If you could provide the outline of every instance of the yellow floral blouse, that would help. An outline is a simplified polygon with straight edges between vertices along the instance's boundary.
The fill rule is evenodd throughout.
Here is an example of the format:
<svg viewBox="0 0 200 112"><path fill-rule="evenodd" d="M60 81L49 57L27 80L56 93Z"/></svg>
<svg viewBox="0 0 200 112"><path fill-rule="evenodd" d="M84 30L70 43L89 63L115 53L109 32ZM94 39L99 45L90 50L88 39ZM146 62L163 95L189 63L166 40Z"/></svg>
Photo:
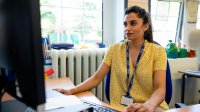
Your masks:
<svg viewBox="0 0 200 112"><path fill-rule="evenodd" d="M153 43L151 43L145 40L144 45L144 49L143 54L138 64L132 87L130 92L130 96L133 98L135 102L143 103L148 100L151 96L153 92L153 71L160 70L166 70L167 56L164 48L160 46ZM128 42L128 40L124 40L126 41L118 43L110 46L104 58L103 62L109 66L111 66L110 88L110 104L113 105L117 106L121 106L123 107L124 106L120 104L121 96L126 94L128 84L127 86L126 77L127 73L126 72L126 42ZM129 80L132 77L134 69L133 65L131 63L131 57L130 59L130 76ZM161 107L165 109L170 109L165 101L163 101L160 106Z"/></svg>

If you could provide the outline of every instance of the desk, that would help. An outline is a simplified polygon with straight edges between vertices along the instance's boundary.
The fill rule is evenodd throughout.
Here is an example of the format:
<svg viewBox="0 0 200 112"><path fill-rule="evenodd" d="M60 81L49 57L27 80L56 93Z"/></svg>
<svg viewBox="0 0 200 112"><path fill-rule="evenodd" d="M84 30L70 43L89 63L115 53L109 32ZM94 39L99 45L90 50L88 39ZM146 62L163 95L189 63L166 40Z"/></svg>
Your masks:
<svg viewBox="0 0 200 112"><path fill-rule="evenodd" d="M198 71L199 72L195 71L192 71L189 70L185 71L179 71L177 72L182 73L182 78L181 91L181 103L184 103L184 99L185 89L185 80L186 76L189 77L193 77L200 78L200 72Z"/></svg>
<svg viewBox="0 0 200 112"><path fill-rule="evenodd" d="M196 105L189 106L181 108L175 109L171 109L164 112L200 112L200 104L196 104Z"/></svg>
<svg viewBox="0 0 200 112"><path fill-rule="evenodd" d="M46 89L61 88L68 89L74 87L74 85L69 78L57 78L55 79L47 79L45 82ZM91 93L93 92L88 91L86 92L84 92L76 94L75 95L81 99L85 100L98 104L111 108L117 110L122 111L123 109L119 107L113 106L112 106L101 101L93 94Z"/></svg>
<svg viewBox="0 0 200 112"><path fill-rule="evenodd" d="M55 79L46 79L45 83L46 85L46 89L61 88L68 89L74 87L74 85L69 78L59 78ZM88 100L91 102L92 102L105 106L121 111L122 109L118 107L110 106L110 105L100 101L99 99L95 97L96 96L91 93L92 92L86 91L88 92L83 92L75 95L81 99ZM196 104L198 105L194 105L182 108L176 109L172 109L165 111L168 112L199 112L200 110L200 104ZM4 94L3 99L2 97L2 101L8 100L10 99L14 99L8 94Z"/></svg>
<svg viewBox="0 0 200 112"><path fill-rule="evenodd" d="M54 79L46 79L45 81L45 85L46 89L62 88L67 89L74 87L74 85L69 78L58 78ZM98 104L111 108L117 110L122 111L120 110L124 110L122 108L118 107L112 106L101 101L96 97L95 96L95 95L91 93L93 92L88 91L87 92L83 92L81 93L75 94L78 98L92 102ZM5 93L2 98L2 101L12 100L13 98L13 97L6 93Z"/></svg>

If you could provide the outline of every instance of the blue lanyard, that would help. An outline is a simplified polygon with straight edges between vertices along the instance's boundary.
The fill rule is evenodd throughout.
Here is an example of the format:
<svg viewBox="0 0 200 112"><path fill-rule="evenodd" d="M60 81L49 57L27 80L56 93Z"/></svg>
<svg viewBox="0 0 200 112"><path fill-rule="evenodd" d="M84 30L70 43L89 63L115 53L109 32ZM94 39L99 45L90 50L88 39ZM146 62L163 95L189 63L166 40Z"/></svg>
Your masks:
<svg viewBox="0 0 200 112"><path fill-rule="evenodd" d="M130 81L130 85L129 83L128 88L126 94L128 97L130 94L130 90L132 86L134 78L134 73L136 76L136 70L139 62L144 49L144 41L141 47L140 52L137 58L136 63L134 67L134 72ZM130 71L129 58L129 44L127 41L126 46L126 60L127 74L127 83L128 85L130 75Z"/></svg>

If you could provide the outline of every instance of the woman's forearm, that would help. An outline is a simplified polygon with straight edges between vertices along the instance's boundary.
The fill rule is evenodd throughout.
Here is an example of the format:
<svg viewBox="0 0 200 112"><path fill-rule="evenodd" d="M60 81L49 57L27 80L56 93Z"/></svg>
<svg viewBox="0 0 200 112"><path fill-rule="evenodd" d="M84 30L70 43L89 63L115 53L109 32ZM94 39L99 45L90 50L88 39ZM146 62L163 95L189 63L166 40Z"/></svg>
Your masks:
<svg viewBox="0 0 200 112"><path fill-rule="evenodd" d="M91 77L83 82L83 83L80 84L71 89L71 93L74 94L81 92L87 91L92 89L98 85L101 81L96 78L94 77L96 76L93 76Z"/></svg>
<svg viewBox="0 0 200 112"><path fill-rule="evenodd" d="M145 102L147 104L151 105L155 107L159 106L163 101L165 98L165 89L161 88L156 90L155 90L152 95L150 99Z"/></svg>
<svg viewBox="0 0 200 112"><path fill-rule="evenodd" d="M107 64L102 63L96 73L93 75L88 79L82 83L71 89L71 94L75 94L81 92L87 91L92 89L96 87L104 78L106 75L109 70L110 72L110 66L106 65Z"/></svg>

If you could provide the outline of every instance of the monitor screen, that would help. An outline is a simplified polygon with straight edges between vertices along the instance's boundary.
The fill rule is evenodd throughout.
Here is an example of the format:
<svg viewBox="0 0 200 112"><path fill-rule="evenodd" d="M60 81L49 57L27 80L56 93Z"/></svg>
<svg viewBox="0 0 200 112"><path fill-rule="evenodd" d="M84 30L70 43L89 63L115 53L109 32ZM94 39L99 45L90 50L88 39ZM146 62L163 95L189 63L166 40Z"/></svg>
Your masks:
<svg viewBox="0 0 200 112"><path fill-rule="evenodd" d="M36 109L45 103L45 92L44 79L43 62L42 45L41 38L40 17L39 0L0 0L0 80L1 84L0 89L1 93L1 97L4 92L7 92L18 100L31 107L34 109Z"/></svg>

